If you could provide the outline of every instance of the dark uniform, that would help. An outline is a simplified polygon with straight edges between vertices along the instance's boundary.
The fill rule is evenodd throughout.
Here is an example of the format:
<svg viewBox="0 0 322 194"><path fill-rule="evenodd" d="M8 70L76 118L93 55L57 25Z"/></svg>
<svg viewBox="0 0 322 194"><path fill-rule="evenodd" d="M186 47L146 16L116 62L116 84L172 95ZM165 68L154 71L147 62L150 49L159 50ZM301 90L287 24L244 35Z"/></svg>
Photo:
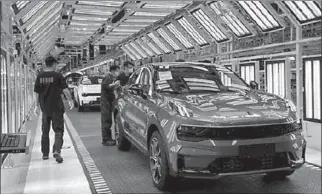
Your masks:
<svg viewBox="0 0 322 194"><path fill-rule="evenodd" d="M63 144L64 124L64 120L63 115L65 111L63 102L61 96L63 89L68 87L63 76L59 72L50 71L48 72L42 72L38 75L36 80L35 85L34 91L39 94L39 102L42 113L43 111L42 120L42 131L41 148L43 155L48 156L49 152L49 132L51 123L52 121L52 127L55 133L55 142L53 148L53 152L60 153Z"/></svg>
<svg viewBox="0 0 322 194"><path fill-rule="evenodd" d="M113 103L115 99L114 89L115 88L110 86L114 81L113 77L110 73L104 77L104 78L101 85L101 101L100 99L101 107L101 120L102 140L104 141L108 141L112 140L111 134L112 118Z"/></svg>

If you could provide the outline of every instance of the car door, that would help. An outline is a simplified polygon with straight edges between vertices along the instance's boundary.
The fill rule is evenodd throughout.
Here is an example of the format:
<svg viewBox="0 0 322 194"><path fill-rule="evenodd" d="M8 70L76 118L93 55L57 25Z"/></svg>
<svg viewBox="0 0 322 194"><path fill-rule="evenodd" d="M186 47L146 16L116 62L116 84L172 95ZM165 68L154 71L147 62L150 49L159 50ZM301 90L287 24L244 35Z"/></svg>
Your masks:
<svg viewBox="0 0 322 194"><path fill-rule="evenodd" d="M137 95L135 106L136 120L135 120L137 128L136 127L137 136L139 140L142 144L145 144L145 133L148 127L147 125L148 123L148 114L150 107L149 107L151 104L149 100L149 95L145 98L141 95ZM147 68L145 67L142 72L141 75L139 84L140 83L142 87L147 89L147 91L151 91L152 84L152 80L151 71Z"/></svg>
<svg viewBox="0 0 322 194"><path fill-rule="evenodd" d="M138 83L140 79L141 69L139 69L131 76L128 83L123 90L122 95L121 93L122 97L118 100L118 106L121 108L120 113L123 120L123 124L124 130L130 134L133 138L138 138L136 136L136 132L135 132L137 128L135 120L136 120L135 115L136 115L135 104L137 104L137 95L140 95L134 91L129 90L129 87L134 84Z"/></svg>

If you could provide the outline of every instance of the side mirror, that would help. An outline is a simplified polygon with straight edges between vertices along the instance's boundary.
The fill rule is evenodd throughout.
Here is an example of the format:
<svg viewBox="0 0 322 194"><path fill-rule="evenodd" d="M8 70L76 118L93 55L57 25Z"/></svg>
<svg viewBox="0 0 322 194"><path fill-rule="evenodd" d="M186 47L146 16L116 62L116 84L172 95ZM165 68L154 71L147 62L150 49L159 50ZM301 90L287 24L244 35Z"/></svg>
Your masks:
<svg viewBox="0 0 322 194"><path fill-rule="evenodd" d="M258 90L258 83L255 81L251 81L250 84L251 89Z"/></svg>

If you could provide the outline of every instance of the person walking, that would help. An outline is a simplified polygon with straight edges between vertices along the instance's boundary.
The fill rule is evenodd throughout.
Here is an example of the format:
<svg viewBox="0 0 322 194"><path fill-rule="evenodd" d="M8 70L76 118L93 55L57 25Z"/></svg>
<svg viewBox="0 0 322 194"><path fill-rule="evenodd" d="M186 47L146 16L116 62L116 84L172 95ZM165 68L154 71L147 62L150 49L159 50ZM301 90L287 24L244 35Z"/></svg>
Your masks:
<svg viewBox="0 0 322 194"><path fill-rule="evenodd" d="M42 72L39 73L36 79L35 84L34 90L37 94L37 103L34 110L34 114L38 116L37 112L39 105L42 112L42 130L41 145L41 149L43 156L43 160L49 159L50 145L49 138L49 134L51 123L53 129L55 133L55 141L53 147L53 156L56 160L56 162L61 163L63 162L63 158L61 155L61 151L63 143L64 127L64 119L63 115L65 112L64 104L62 98L63 93L68 100L69 104L69 108L72 109L74 105L73 101L69 92L67 84L62 74L55 71L57 63L57 61L54 57L50 56L45 59L45 67Z"/></svg>
<svg viewBox="0 0 322 194"><path fill-rule="evenodd" d="M101 124L102 140L102 144L106 146L113 146L117 143L112 138L111 129L112 125L113 103L115 99L115 89L120 86L120 80L116 80L119 75L120 68L116 65L112 65L111 67L110 65L110 73L107 74L104 78L101 85L101 102L100 106L101 110Z"/></svg>

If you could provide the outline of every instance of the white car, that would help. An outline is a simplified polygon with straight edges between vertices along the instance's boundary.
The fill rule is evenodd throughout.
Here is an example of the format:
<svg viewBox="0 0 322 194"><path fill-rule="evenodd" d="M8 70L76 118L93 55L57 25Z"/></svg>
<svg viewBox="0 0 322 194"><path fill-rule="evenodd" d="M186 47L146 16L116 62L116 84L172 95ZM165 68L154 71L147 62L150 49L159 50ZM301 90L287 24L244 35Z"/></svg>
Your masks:
<svg viewBox="0 0 322 194"><path fill-rule="evenodd" d="M101 85L103 78L102 76L83 76L78 82L76 87L74 87L74 98L79 112L83 111L85 107L96 107L100 106L101 86Z"/></svg>

